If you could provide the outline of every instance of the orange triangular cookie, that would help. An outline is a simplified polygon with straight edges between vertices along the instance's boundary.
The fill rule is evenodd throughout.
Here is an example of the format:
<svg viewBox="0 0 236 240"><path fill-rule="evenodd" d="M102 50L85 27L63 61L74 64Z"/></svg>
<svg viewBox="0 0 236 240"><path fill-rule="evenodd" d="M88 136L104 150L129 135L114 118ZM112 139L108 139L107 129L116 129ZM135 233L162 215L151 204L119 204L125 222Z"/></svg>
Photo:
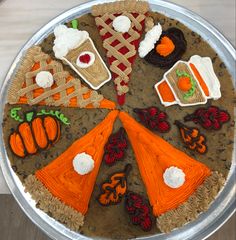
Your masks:
<svg viewBox="0 0 236 240"><path fill-rule="evenodd" d="M104 151L104 147L112 131L113 124L119 112L114 110L115 111L110 112L106 118L100 124L87 134L75 142L63 153L51 163L47 166L40 170L35 173L36 178L41 181L51 194L59 199L64 203L69 206L75 209L84 215L87 212L88 206L93 189L102 159ZM94 161L94 169L89 173L85 175L80 175L74 170L73 165L73 160L76 155L84 152L91 155Z"/></svg>
<svg viewBox="0 0 236 240"><path fill-rule="evenodd" d="M53 106L63 106L85 108L102 108L115 109L115 103L106 99L100 94L81 84L80 80L73 77L66 71L64 71L62 64L52 59L49 55L44 53L39 46L34 46L29 49L24 57L9 89L8 96L8 102L11 104L23 104L36 105L34 104ZM46 71L52 74L54 82L52 86L47 88L39 87L36 82L35 79L38 73L43 71Z"/></svg>
<svg viewBox="0 0 236 240"><path fill-rule="evenodd" d="M98 28L103 41L103 46L106 50L111 72L112 72L116 89L118 102L121 105L123 105L125 101L125 95L129 89L128 84L132 70L132 65L134 62L142 33L144 26L146 15L149 9L149 4L145 1L125 0L127 1L119 1L107 3L96 5L92 7L92 14L95 18L95 21ZM123 33L116 31L113 25L113 20L120 16L124 16L130 19L131 25L128 31Z"/></svg>
<svg viewBox="0 0 236 240"><path fill-rule="evenodd" d="M174 209L187 200L211 173L210 169L206 166L190 157L183 152L177 149L170 144L141 125L126 113L121 112L119 116L127 133L135 154L141 174L143 180L146 187L150 202L153 208L153 213L155 216L159 216L164 213ZM185 182L181 187L173 189L164 183L163 174L167 168L172 166L182 169L185 174Z"/></svg>

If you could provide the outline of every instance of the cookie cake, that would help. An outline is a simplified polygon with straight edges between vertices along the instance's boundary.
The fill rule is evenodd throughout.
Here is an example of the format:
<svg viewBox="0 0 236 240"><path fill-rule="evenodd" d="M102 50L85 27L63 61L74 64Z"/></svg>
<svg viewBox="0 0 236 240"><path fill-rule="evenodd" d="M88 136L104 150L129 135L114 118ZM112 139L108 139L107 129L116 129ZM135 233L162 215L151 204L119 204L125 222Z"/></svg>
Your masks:
<svg viewBox="0 0 236 240"><path fill-rule="evenodd" d="M37 207L70 229L88 237L94 237L114 239L125 239L148 236L162 232L167 233L179 228L198 218L200 214L208 209L223 187L231 165L234 134L234 89L231 77L224 63L208 43L197 34L178 21L151 10L147 1L126 0L96 5L92 7L91 12L66 23L55 26L54 31L39 44L31 47L26 51L11 82L7 95L7 103L4 108L3 131L6 150L13 169L36 204Z"/></svg>

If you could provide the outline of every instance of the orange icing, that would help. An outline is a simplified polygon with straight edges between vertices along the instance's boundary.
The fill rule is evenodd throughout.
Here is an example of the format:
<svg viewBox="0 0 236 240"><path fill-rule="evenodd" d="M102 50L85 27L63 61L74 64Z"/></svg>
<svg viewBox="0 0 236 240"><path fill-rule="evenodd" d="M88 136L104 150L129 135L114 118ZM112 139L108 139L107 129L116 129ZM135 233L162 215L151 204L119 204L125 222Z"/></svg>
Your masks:
<svg viewBox="0 0 236 240"><path fill-rule="evenodd" d="M25 157L25 152L23 143L21 138L19 134L15 132L11 134L9 142L10 146L12 150L17 156L21 157Z"/></svg>
<svg viewBox="0 0 236 240"><path fill-rule="evenodd" d="M190 90L192 86L191 81L189 77L180 77L178 80L178 88L182 91L186 92Z"/></svg>
<svg viewBox="0 0 236 240"><path fill-rule="evenodd" d="M118 115L127 133L133 148L139 168L140 172L148 193L149 200L153 208L153 215L158 216L168 211L176 208L187 200L194 192L198 186L202 184L206 177L208 177L211 173L210 168L190 157L183 152L177 149L170 144L141 125L126 113L122 112ZM165 170L171 166L175 166L183 170L185 174L185 182L181 187L174 189L167 186L163 180L163 174Z"/></svg>
<svg viewBox="0 0 236 240"><path fill-rule="evenodd" d="M126 176L130 170L131 169L131 165L127 165L125 171L121 172L115 173L109 178L108 182L104 182L102 185L102 191L103 191L100 195L98 199L99 203L104 206L107 206L111 204L118 204L122 199L127 190L127 183Z"/></svg>
<svg viewBox="0 0 236 240"><path fill-rule="evenodd" d="M48 139L53 142L54 141L58 140L60 136L60 125L58 121L53 118L49 116L48 116L44 118L44 124L45 130L47 134Z"/></svg>
<svg viewBox="0 0 236 240"><path fill-rule="evenodd" d="M200 85L206 96L209 96L209 90L205 82L201 76L199 72L195 66L194 64L190 63L190 66L192 70Z"/></svg>
<svg viewBox="0 0 236 240"><path fill-rule="evenodd" d="M175 122L178 127L180 131L181 136L184 142L189 149L198 151L198 152L202 154L206 153L207 149L207 147L205 143L206 142L206 138L204 135L200 134L199 130L196 128L191 128L186 126L178 121Z"/></svg>
<svg viewBox="0 0 236 240"><path fill-rule="evenodd" d="M175 100L175 98L170 87L169 86L166 81L163 81L162 83L158 85L158 90L164 102L174 102Z"/></svg>
<svg viewBox="0 0 236 240"><path fill-rule="evenodd" d="M207 149L206 145L204 143L206 140L204 135L201 135L199 138L198 142L197 143L198 146L197 151L202 154L206 153Z"/></svg>
<svg viewBox="0 0 236 240"><path fill-rule="evenodd" d="M111 177L111 183L107 183L107 182L102 185L102 189L104 190L104 193L100 195L98 200L100 204L106 206L112 203L112 204L119 203L120 201L120 197L118 196L122 196L126 193L127 185L126 180L124 183L124 187L121 187L120 183L116 183L119 181L115 177L124 178L124 173L119 173L117 174L113 174L115 175ZM115 191L115 194L112 194L111 190L106 190L107 186Z"/></svg>
<svg viewBox="0 0 236 240"><path fill-rule="evenodd" d="M30 126L28 122L25 122L19 125L19 129L18 130L21 136L24 143L25 148L28 153L33 154L37 152L37 148L35 143L34 140L32 132Z"/></svg>
<svg viewBox="0 0 236 240"><path fill-rule="evenodd" d="M115 109L115 103L109 100L105 99L103 99L100 103L100 108ZM33 93L34 98L38 97L44 93L44 89L42 88L38 88L34 90ZM69 103L69 107L78 107L77 101L77 97L74 97L70 99ZM21 104L27 104L27 96L21 96L18 103ZM34 64L31 70L32 71L34 71L40 68L40 63L38 62ZM67 96L68 95L74 92L75 90L73 86L66 89ZM56 93L51 97L55 100L59 100L60 98L60 93ZM89 98L90 94L91 94L92 90L87 93L88 94L83 94L84 99ZM68 82L75 78L71 77L73 76L69 76L68 78L67 76L66 82ZM94 105L90 104L85 107L87 108L93 108L93 106ZM39 105L46 105L44 100L39 103ZM52 89L56 87L55 83L52 87ZM48 64L52 61L50 60L49 59Z"/></svg>
<svg viewBox="0 0 236 240"><path fill-rule="evenodd" d="M41 118L35 118L32 122L32 126L31 126L35 139L36 142L39 147L43 149L47 147L48 143L48 141L46 133L44 129L43 122Z"/></svg>
<svg viewBox="0 0 236 240"><path fill-rule="evenodd" d="M160 45L159 43L156 47L156 52L160 54L160 55L165 57L169 55L174 51L175 47L175 46L173 42L169 37L165 36L161 38Z"/></svg>
<svg viewBox="0 0 236 240"><path fill-rule="evenodd" d="M43 118L37 117L32 121L31 126L28 122L24 122L19 125L18 132L14 132L10 135L9 144L12 150L17 156L21 157L25 157L27 153L34 154L38 151L38 147L43 149L49 147L50 147L49 141L54 143L58 141L60 137L60 125L59 121L54 118L50 116Z"/></svg>
<svg viewBox="0 0 236 240"><path fill-rule="evenodd" d="M61 201L75 209L83 214L87 212L90 199L94 186L101 162L103 157L104 151L104 147L112 131L113 124L119 112L115 110L110 112L104 120L86 135L76 141L63 153L48 165L35 173L36 176L54 196L60 199ZM83 152L84 152L92 156L94 163L94 167L93 171L85 175L80 175L74 170L73 165L73 160L76 155Z"/></svg>

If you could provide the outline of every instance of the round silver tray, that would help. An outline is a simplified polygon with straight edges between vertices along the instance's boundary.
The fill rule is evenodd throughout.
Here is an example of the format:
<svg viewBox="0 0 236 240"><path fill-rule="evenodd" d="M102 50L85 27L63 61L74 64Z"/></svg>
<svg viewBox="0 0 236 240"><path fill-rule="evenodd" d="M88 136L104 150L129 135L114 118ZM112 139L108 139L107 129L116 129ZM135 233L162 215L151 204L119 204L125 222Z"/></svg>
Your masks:
<svg viewBox="0 0 236 240"><path fill-rule="evenodd" d="M92 6L101 3L106 2L106 0L99 0L86 3L73 8L63 13L55 18L43 27L36 33L32 37L22 48L12 64L1 87L1 96L0 101L1 105L0 112L0 131L1 137L0 141L1 157L1 166L3 174L11 192L20 206L29 218L48 235L52 238L58 240L67 239L88 239L78 233L71 231L63 225L56 221L40 210L35 207L35 202L31 199L30 195L25 193L21 182L11 168L9 159L8 159L4 144L2 131L3 109L6 99L7 91L10 81L16 70L22 56L24 56L26 50L31 46L39 43L52 32L56 24L70 21L75 18L90 12ZM235 196L236 185L235 180L236 175L235 172L235 149L232 156L232 165L225 186L207 212L201 214L198 219L190 223L179 229L173 231L169 234L157 234L152 236L138 239L152 239L165 240L163 239L174 240L179 239L184 240L188 240L204 239L208 237L224 224L234 212L236 203ZM235 65L236 57L235 50L225 37L206 21L194 13L184 8L169 2L162 0L149 0L150 5L152 10L162 13L170 17L178 20L203 37L215 50L225 63L234 80L235 87ZM236 145L234 140L234 150Z"/></svg>

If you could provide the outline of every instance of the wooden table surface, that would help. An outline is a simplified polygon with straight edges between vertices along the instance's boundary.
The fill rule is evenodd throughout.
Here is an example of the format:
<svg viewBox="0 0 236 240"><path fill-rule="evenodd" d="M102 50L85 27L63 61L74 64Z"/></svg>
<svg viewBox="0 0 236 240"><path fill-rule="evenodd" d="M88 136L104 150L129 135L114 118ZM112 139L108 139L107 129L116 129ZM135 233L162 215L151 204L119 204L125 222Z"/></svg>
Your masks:
<svg viewBox="0 0 236 240"><path fill-rule="evenodd" d="M38 1L34 0L0 0L0 64L1 68L0 75L0 85L3 80L8 68L21 47L32 35L36 31L54 17L62 12L87 0L68 0L64 1L54 0L42 0ZM11 195L0 171L0 239L9 240L30 240L32 239L37 240L50 239L30 222L30 221L23 213L16 203ZM223 33L234 46L236 42L235 35L235 0L171 0L174 2L184 6L199 14L211 23ZM209 239L213 240L231 240L236 239L235 233L236 219L235 214L222 228Z"/></svg>

